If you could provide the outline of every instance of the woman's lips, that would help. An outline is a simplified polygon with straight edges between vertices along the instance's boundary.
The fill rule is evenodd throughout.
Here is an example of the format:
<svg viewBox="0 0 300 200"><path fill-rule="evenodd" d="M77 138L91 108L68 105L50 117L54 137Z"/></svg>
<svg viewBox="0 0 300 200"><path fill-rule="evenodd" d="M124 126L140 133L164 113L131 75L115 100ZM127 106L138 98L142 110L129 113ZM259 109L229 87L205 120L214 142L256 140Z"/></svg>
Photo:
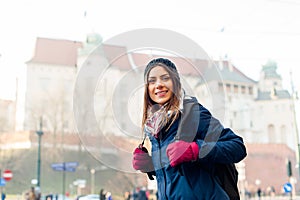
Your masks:
<svg viewBox="0 0 300 200"><path fill-rule="evenodd" d="M160 91L155 94L159 97L164 97L168 91Z"/></svg>

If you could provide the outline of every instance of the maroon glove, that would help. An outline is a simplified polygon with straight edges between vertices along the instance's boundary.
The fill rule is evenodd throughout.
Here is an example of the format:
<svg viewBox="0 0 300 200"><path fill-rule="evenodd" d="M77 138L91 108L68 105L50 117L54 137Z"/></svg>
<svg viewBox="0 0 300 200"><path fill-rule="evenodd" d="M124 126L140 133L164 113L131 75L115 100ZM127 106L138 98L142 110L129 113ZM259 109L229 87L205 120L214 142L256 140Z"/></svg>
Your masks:
<svg viewBox="0 0 300 200"><path fill-rule="evenodd" d="M145 172L150 172L154 170L154 166L153 165L151 156L148 153L147 149L145 147L139 146L141 147L136 148L133 153L133 162L132 160L133 168L136 170L140 170L142 172L147 173Z"/></svg>
<svg viewBox="0 0 300 200"><path fill-rule="evenodd" d="M168 145L167 149L166 150L167 155L170 161L170 165L173 167L184 162L194 161L197 160L199 152L199 148L196 142L191 142L191 143L180 140L179 140Z"/></svg>

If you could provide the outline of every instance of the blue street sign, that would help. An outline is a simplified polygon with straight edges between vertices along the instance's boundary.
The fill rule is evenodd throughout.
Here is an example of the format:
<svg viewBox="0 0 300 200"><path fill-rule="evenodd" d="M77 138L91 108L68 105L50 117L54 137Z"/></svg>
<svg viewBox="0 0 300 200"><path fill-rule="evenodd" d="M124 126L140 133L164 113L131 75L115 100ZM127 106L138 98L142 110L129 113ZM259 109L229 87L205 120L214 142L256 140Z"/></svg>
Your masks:
<svg viewBox="0 0 300 200"><path fill-rule="evenodd" d="M64 171L64 167L62 166L51 166L53 170L58 171Z"/></svg>
<svg viewBox="0 0 300 200"><path fill-rule="evenodd" d="M0 178L0 186L5 186L6 184L6 182L4 178Z"/></svg>
<svg viewBox="0 0 300 200"><path fill-rule="evenodd" d="M79 165L78 162L67 162L65 163L52 163L51 166L53 170L58 171L67 171L72 172L76 171L76 167Z"/></svg>
<svg viewBox="0 0 300 200"><path fill-rule="evenodd" d="M63 168L64 167L64 163L54 163L50 165L52 166L50 167L55 168L61 168L59 167Z"/></svg>
<svg viewBox="0 0 300 200"><path fill-rule="evenodd" d="M74 172L76 171L76 168L70 167L69 167L65 169L65 171Z"/></svg>
<svg viewBox="0 0 300 200"><path fill-rule="evenodd" d="M66 162L65 165L67 167L76 167L80 164L77 162Z"/></svg>
<svg viewBox="0 0 300 200"><path fill-rule="evenodd" d="M292 191L292 187L291 183L285 183L283 187L286 194L287 193L288 193Z"/></svg>

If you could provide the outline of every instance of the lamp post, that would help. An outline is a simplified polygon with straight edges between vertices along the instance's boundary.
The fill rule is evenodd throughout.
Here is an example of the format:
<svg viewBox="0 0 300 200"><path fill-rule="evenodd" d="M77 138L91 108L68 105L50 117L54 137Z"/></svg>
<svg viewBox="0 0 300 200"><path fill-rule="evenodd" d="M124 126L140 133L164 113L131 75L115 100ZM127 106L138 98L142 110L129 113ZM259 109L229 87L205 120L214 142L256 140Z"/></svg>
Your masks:
<svg viewBox="0 0 300 200"><path fill-rule="evenodd" d="M91 194L94 194L95 189L94 191L95 187L94 189L95 183L95 174L96 170L95 169L91 169L90 171L91 175Z"/></svg>
<svg viewBox="0 0 300 200"><path fill-rule="evenodd" d="M101 165L101 166L94 168L90 169L91 179L91 193L94 194L95 190L95 176L97 171L102 171L108 169L106 166Z"/></svg>
<svg viewBox="0 0 300 200"><path fill-rule="evenodd" d="M298 175L300 178L300 147L299 138L300 140L299 133L297 123L296 108L295 104L295 100L297 100L298 99L296 91L294 89L293 77L292 72L290 72L291 86L291 101L292 105L293 119L295 125L296 139L296 149L297 153L296 155L298 167Z"/></svg>
<svg viewBox="0 0 300 200"><path fill-rule="evenodd" d="M41 165L41 138L43 134L42 127L42 118L41 116L39 126L39 130L37 131L36 132L38 136L38 151L37 166L37 187L40 187L40 181Z"/></svg>

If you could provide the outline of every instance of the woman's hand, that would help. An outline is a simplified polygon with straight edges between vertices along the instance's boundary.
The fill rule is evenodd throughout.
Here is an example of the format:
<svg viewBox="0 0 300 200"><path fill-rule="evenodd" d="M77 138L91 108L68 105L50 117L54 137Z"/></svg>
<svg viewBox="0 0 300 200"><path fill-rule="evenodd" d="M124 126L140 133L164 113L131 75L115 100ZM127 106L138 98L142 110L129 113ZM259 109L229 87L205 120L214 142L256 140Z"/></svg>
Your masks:
<svg viewBox="0 0 300 200"><path fill-rule="evenodd" d="M136 170L140 170L142 172L147 173L145 172L150 172L154 170L154 166L153 165L151 156L148 153L147 149L144 147L139 147L135 149L133 153L133 162L132 160L133 168Z"/></svg>
<svg viewBox="0 0 300 200"><path fill-rule="evenodd" d="M173 167L184 162L194 161L198 159L199 149L199 148L196 142L191 142L191 143L180 140L179 140L168 145L167 149L166 150L167 155L170 161L170 165Z"/></svg>

